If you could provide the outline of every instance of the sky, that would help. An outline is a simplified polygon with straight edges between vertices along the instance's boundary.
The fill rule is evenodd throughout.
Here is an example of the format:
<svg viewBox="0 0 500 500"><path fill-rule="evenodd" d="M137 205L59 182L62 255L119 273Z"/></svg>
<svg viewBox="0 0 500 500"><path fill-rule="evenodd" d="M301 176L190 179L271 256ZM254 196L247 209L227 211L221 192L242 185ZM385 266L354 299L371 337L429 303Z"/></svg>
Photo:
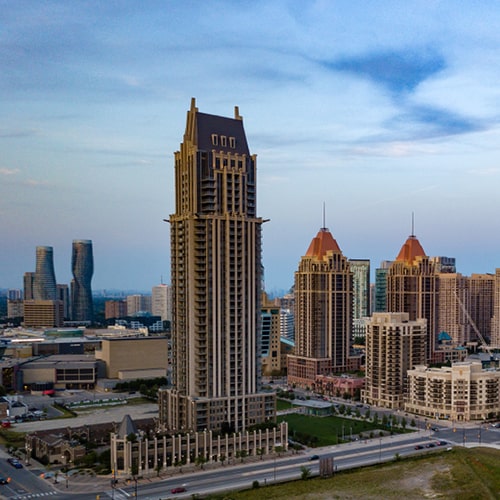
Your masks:
<svg viewBox="0 0 500 500"><path fill-rule="evenodd" d="M263 225L263 256L266 289L272 293L290 289L299 261L324 221L346 257L370 259L372 269L395 257L413 228L427 255L455 257L461 274L492 273L500 266L500 153L500 2L451 0L241 1L21 1L0 0L0 288L22 288L23 272L35 271L35 246L53 246L57 283L70 282L72 239L92 239L94 255L93 289L147 290L170 279L169 227L162 221L174 211L174 152L179 149L192 96L201 112L231 117L239 106L251 152L257 155L258 183L258 215L270 221Z"/></svg>

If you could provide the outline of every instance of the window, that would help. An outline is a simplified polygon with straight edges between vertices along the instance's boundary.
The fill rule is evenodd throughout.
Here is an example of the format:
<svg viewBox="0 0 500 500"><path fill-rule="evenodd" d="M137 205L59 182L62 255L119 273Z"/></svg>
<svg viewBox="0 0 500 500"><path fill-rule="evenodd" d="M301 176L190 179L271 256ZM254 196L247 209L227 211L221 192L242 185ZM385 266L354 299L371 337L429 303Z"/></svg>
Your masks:
<svg viewBox="0 0 500 500"><path fill-rule="evenodd" d="M229 143L230 147L234 149L236 146L236 141L234 137L230 137L229 139Z"/></svg>
<svg viewBox="0 0 500 500"><path fill-rule="evenodd" d="M227 138L226 136L222 136L220 137L221 141L221 146L226 147L227 145Z"/></svg>
<svg viewBox="0 0 500 500"><path fill-rule="evenodd" d="M218 144L218 135L216 134L212 134L212 145L217 146Z"/></svg>

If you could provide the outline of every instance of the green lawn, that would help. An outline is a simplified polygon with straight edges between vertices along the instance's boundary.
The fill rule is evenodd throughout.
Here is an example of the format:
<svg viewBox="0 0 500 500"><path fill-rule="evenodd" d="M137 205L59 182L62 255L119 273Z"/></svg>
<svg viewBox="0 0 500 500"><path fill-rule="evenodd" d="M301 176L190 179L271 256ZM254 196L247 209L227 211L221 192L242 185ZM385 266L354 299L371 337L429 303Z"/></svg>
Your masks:
<svg viewBox="0 0 500 500"><path fill-rule="evenodd" d="M316 417L297 414L291 414L278 417L278 422L287 421L289 425L289 437L294 440L298 441L309 446L324 446L333 445L342 442L342 437L344 437L344 441L349 440L351 436L357 437L361 434L368 438L372 431L376 437L383 427L381 423L376 424L367 421L334 416L326 417Z"/></svg>
<svg viewBox="0 0 500 500"><path fill-rule="evenodd" d="M293 407L293 406L290 401L281 399L277 399L277 411L289 409Z"/></svg>

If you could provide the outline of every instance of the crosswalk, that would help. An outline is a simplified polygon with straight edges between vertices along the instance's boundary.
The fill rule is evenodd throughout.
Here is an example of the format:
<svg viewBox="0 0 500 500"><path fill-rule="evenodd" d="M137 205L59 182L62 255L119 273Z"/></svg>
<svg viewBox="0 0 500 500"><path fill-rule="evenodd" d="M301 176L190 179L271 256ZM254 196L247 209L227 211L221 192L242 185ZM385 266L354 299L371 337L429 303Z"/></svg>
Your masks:
<svg viewBox="0 0 500 500"><path fill-rule="evenodd" d="M48 492L32 493L24 494L13 497L9 497L10 499L15 500L26 500L31 499L48 497L53 496L58 494L58 492L54 491L50 491L52 492Z"/></svg>

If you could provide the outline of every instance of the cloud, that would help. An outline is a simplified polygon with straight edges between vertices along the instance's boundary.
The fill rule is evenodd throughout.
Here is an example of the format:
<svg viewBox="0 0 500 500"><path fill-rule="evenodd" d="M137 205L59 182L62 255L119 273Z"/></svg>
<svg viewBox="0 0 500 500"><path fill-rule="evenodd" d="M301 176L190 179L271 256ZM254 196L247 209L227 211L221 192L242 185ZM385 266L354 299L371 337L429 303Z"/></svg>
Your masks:
<svg viewBox="0 0 500 500"><path fill-rule="evenodd" d="M0 129L0 138L17 138L32 137L38 135L39 133L37 130L33 129L8 130L4 129Z"/></svg>
<svg viewBox="0 0 500 500"><path fill-rule="evenodd" d="M16 175L21 170L17 169L1 168L0 169L0 175L10 176L11 175Z"/></svg>
<svg viewBox="0 0 500 500"><path fill-rule="evenodd" d="M24 180L24 184L28 186L36 187L41 186L49 186L50 184L49 182L44 180L29 179L25 181Z"/></svg>
<svg viewBox="0 0 500 500"><path fill-rule="evenodd" d="M420 106L408 106L398 115L388 122L389 128L398 131L403 131L403 136L408 132L412 137L420 139L438 137L457 135L480 131L485 129L485 125L483 121L467 117L439 107L431 106Z"/></svg>
<svg viewBox="0 0 500 500"><path fill-rule="evenodd" d="M446 63L442 55L432 51L426 51L411 50L407 51L391 51L367 54L357 57L348 57L330 61L319 61L321 65L332 71L350 73L360 77L368 79L396 94L411 92L422 82L446 68Z"/></svg>

